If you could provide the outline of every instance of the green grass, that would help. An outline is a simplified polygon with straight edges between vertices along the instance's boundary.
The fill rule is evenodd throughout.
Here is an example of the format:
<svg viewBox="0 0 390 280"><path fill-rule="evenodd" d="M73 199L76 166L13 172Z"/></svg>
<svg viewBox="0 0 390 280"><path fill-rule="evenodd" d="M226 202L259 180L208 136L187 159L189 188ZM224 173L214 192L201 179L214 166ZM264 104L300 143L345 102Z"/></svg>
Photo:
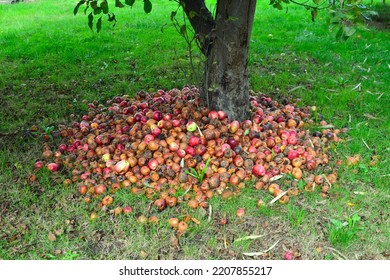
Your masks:
<svg viewBox="0 0 390 280"><path fill-rule="evenodd" d="M288 206L277 204L256 208L257 199L269 202L273 197L268 192L255 190L250 185L241 191L241 195L226 201L215 197L209 202L213 210L210 219L207 211L189 209L184 205L159 212L149 207L150 202L144 198L130 195L124 189L115 193L113 208L130 204L135 209L131 215L115 217L110 212L99 212L99 219L90 222L89 217L97 203L85 204L78 194L76 186L63 187L63 178L51 179L48 173L42 170L36 182L28 182L34 161L41 157L42 141L41 136L46 128L78 120L86 111L86 102L97 100L102 102L116 95L136 94L139 90L181 88L184 84L197 83L188 78L189 69L186 45L169 24L161 34L161 27L168 22L173 3L169 1L155 1L152 13L146 16L140 6L115 12L119 21L115 29L105 23L100 34L92 33L86 25L86 16L72 14L74 3L48 0L0 6L0 29L0 214L0 259L244 259L243 252L262 252L279 240L278 246L259 259L281 259L285 249L292 250L304 259L332 259L340 257L329 246L351 259L388 259L390 243L389 202L389 103L389 30L370 28L345 42L336 41L333 34L328 32L325 13L320 13L315 23L311 22L309 12L291 5L288 13L278 11L259 1L251 40L249 65L251 88L256 92L260 91L279 99L292 96L300 106L308 105L317 107L320 117L340 128L348 127L344 142L332 148L332 160L342 159L338 180L332 187L329 198L323 200L317 191L292 198ZM199 225L190 222L189 232L179 238L179 247L172 245L174 233L166 221L171 217L184 217L187 213L201 221ZM160 225L138 224L135 218L142 214L147 216L156 215L160 221ZM348 222L355 213L361 218L355 226L336 227L330 220ZM346 166L346 157L359 154L362 160L355 166ZM235 239L251 235L265 235L261 238L233 243ZM234 213L240 207L246 210L245 218L238 219ZM219 220L225 216L229 222L222 227ZM280 182L286 187L292 182L286 178ZM380 159L371 167L370 162L376 155ZM40 130L32 134L30 129L35 124ZM48 239L49 233L56 235L55 242Z"/></svg>

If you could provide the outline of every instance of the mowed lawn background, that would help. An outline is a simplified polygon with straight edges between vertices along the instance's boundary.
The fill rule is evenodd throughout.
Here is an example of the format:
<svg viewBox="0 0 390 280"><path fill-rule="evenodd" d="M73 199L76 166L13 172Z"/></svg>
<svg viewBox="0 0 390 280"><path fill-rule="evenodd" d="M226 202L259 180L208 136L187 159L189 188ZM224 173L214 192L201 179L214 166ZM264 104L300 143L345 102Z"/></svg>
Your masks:
<svg viewBox="0 0 390 280"><path fill-rule="evenodd" d="M275 98L292 97L301 106L315 106L324 119L338 128L348 127L348 131L343 137L346 142L332 146L332 160L342 159L338 181L332 188L329 198L321 198L318 192L304 193L290 201L289 205L276 204L258 209L255 204L259 198L269 202L273 195L247 187L238 198L225 202L216 197L210 201L213 211L211 218L202 210L189 210L185 205L158 213L149 208L150 202L144 198L134 197L125 189L114 194L115 206L131 205L135 210L133 215L116 217L102 212L98 220L90 221L89 216L94 207L82 201L75 185L66 187L60 182L51 179L46 171L37 172L38 182L29 183L28 178L33 171L34 161L41 158L43 131L59 124L70 124L87 112L86 102L98 101L103 103L108 99L122 94L134 95L141 90L169 89L199 82L190 76L189 58L185 43L170 24L170 12L176 8L172 1L154 0L151 14L144 14L140 0L133 7L114 11L118 20L116 27L104 20L102 32L96 34L87 27L87 18L82 14L73 16L73 9L77 1L42 0L12 5L0 5L0 259L247 259L243 252L261 252L278 243L271 251L253 259L282 259L285 251L292 250L296 259L390 259L389 187L390 174L389 161L389 83L390 47L389 29L382 25L370 25L347 41L337 41L326 23L326 12L320 12L315 22L311 21L310 12L290 4L288 12L275 10L265 1L259 1L251 40L249 65L251 88L256 92L262 92ZM171 217L182 217L188 214L198 219L199 225L191 224L188 232L177 240L167 221ZM159 216L159 225L137 223L136 218L139 214ZM358 165L346 166L346 157L360 155ZM241 220L234 216L238 207L246 208L246 217ZM249 235L263 236L253 240L234 241ZM228 217L228 224L221 226L220 217ZM332 221L347 222L344 227L337 227ZM34 125L38 127L38 132L30 131ZM195 62L202 60L196 52Z"/></svg>

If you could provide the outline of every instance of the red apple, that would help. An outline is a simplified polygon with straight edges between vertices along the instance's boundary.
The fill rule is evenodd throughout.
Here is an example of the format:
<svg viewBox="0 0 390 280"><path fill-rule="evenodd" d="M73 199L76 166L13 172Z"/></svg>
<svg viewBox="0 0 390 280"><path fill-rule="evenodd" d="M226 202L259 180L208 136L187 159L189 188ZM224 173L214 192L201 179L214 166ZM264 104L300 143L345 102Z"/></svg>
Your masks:
<svg viewBox="0 0 390 280"><path fill-rule="evenodd" d="M131 206L127 206L122 209L123 214L129 214L133 212L133 208Z"/></svg>
<svg viewBox="0 0 390 280"><path fill-rule="evenodd" d="M185 150L186 153L192 156L196 156L194 155L196 154L194 148L192 146L188 146Z"/></svg>
<svg viewBox="0 0 390 280"><path fill-rule="evenodd" d="M218 118L219 120L223 120L223 119L227 118L227 116L226 112L222 111L218 111L217 114L218 114Z"/></svg>
<svg viewBox="0 0 390 280"><path fill-rule="evenodd" d="M34 165L35 168L39 169L43 167L44 163L41 161L36 161Z"/></svg>
<svg viewBox="0 0 390 280"><path fill-rule="evenodd" d="M148 163L148 167L152 170L156 170L159 165L158 161L156 159L152 158L153 159L150 159Z"/></svg>
<svg viewBox="0 0 390 280"><path fill-rule="evenodd" d="M266 172L265 173L265 169L264 166L260 164L255 164L257 165L254 165L252 169L252 173L257 176L264 176Z"/></svg>
<svg viewBox="0 0 390 280"><path fill-rule="evenodd" d="M211 111L208 113L208 117L211 119L218 119L219 117L218 112L216 111Z"/></svg>
<svg viewBox="0 0 390 280"><path fill-rule="evenodd" d="M230 123L229 127L229 131L232 133L235 133L240 127L240 123L238 121L234 120Z"/></svg>
<svg viewBox="0 0 390 280"><path fill-rule="evenodd" d="M297 151L292 149L293 150L289 150L288 154L288 158L291 160L293 160L293 159L298 157L299 155Z"/></svg>
<svg viewBox="0 0 390 280"><path fill-rule="evenodd" d="M159 121L163 118L163 114L159 111L154 111L153 114L152 118L157 121Z"/></svg>
<svg viewBox="0 0 390 280"><path fill-rule="evenodd" d="M184 149L180 149L177 151L177 155L181 158L184 158L186 154L186 151Z"/></svg>
<svg viewBox="0 0 390 280"><path fill-rule="evenodd" d="M52 172L57 172L59 169L59 165L56 163L49 163L45 166Z"/></svg>
<svg viewBox="0 0 390 280"><path fill-rule="evenodd" d="M189 140L189 143L188 143L191 147L195 147L196 145L201 144L201 139L199 137L195 136L191 136Z"/></svg>

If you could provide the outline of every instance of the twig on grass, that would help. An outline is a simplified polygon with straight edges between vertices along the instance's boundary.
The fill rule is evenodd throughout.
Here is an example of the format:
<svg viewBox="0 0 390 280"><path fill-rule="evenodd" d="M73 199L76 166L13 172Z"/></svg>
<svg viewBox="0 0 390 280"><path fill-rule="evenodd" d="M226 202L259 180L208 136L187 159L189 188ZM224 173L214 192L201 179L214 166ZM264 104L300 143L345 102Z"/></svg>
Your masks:
<svg viewBox="0 0 390 280"><path fill-rule="evenodd" d="M270 177L270 181L271 183L280 179L285 175L279 174L281 175L277 175L271 178Z"/></svg>
<svg viewBox="0 0 390 280"><path fill-rule="evenodd" d="M266 236L264 235L250 235L252 236L247 236L240 238L234 240L233 243L245 240L251 240L260 238Z"/></svg>
<svg viewBox="0 0 390 280"><path fill-rule="evenodd" d="M209 210L208 221L211 221L212 211L212 207L209 203Z"/></svg>
<svg viewBox="0 0 390 280"><path fill-rule="evenodd" d="M287 191L284 192L280 194L269 202L269 205L271 205L277 201L286 194L287 194Z"/></svg>
<svg viewBox="0 0 390 280"><path fill-rule="evenodd" d="M259 256L264 254L272 250L280 241L279 239L278 241L277 241L270 247L266 250L261 252L255 252L243 253L243 255L248 256Z"/></svg>

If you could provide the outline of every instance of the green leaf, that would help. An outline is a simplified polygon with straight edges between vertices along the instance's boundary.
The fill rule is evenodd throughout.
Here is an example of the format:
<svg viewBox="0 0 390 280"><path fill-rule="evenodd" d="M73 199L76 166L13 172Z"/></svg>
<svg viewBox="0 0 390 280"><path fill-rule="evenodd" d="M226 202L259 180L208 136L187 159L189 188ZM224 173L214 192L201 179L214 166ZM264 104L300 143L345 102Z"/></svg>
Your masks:
<svg viewBox="0 0 390 280"><path fill-rule="evenodd" d="M109 13L108 16L108 21L110 22L115 21L116 23L116 19L115 14L110 15Z"/></svg>
<svg viewBox="0 0 390 280"><path fill-rule="evenodd" d="M170 18L172 22L173 21L177 13L176 11L172 11L171 14Z"/></svg>
<svg viewBox="0 0 390 280"><path fill-rule="evenodd" d="M361 219L359 215L355 214L354 214L351 219L352 219L353 222L356 223L354 222L359 222Z"/></svg>
<svg viewBox="0 0 390 280"><path fill-rule="evenodd" d="M186 32L186 25L185 24L181 26L180 29L180 34L183 36L185 36Z"/></svg>
<svg viewBox="0 0 390 280"><path fill-rule="evenodd" d="M282 10L283 9L280 3L276 3L272 6L275 8L279 10Z"/></svg>
<svg viewBox="0 0 390 280"><path fill-rule="evenodd" d="M104 14L108 14L109 10L107 1L103 1L100 6Z"/></svg>
<svg viewBox="0 0 390 280"><path fill-rule="evenodd" d="M125 0L125 4L126 4L132 7L135 1L136 0Z"/></svg>
<svg viewBox="0 0 390 280"><path fill-rule="evenodd" d="M92 11L88 16L88 25L91 30L93 29L93 16Z"/></svg>
<svg viewBox="0 0 390 280"><path fill-rule="evenodd" d="M97 22L96 27L97 33L99 33L101 29L102 25L102 17L100 17Z"/></svg>
<svg viewBox="0 0 390 280"><path fill-rule="evenodd" d="M146 14L147 12L147 14L151 12L152 8L152 3L148 0L144 0L144 10Z"/></svg>
<svg viewBox="0 0 390 280"><path fill-rule="evenodd" d="M74 15L76 15L77 14L80 7L80 6L84 4L86 2L83 0L81 1L75 6L74 11Z"/></svg>
<svg viewBox="0 0 390 280"><path fill-rule="evenodd" d="M123 3L119 0L116 0L115 2L115 6L119 8L123 8L124 7Z"/></svg>
<svg viewBox="0 0 390 280"><path fill-rule="evenodd" d="M87 5L84 11L85 16L86 14L86 13L90 6L88 5Z"/></svg>
<svg viewBox="0 0 390 280"><path fill-rule="evenodd" d="M94 9L98 8L97 1L92 1L90 4L91 8Z"/></svg>
<svg viewBox="0 0 390 280"><path fill-rule="evenodd" d="M313 0L313 3L317 5L322 1L320 0Z"/></svg>
<svg viewBox="0 0 390 280"><path fill-rule="evenodd" d="M94 9L94 13L93 11L94 15L100 14L102 11L102 9L100 7L96 7L98 8Z"/></svg>

